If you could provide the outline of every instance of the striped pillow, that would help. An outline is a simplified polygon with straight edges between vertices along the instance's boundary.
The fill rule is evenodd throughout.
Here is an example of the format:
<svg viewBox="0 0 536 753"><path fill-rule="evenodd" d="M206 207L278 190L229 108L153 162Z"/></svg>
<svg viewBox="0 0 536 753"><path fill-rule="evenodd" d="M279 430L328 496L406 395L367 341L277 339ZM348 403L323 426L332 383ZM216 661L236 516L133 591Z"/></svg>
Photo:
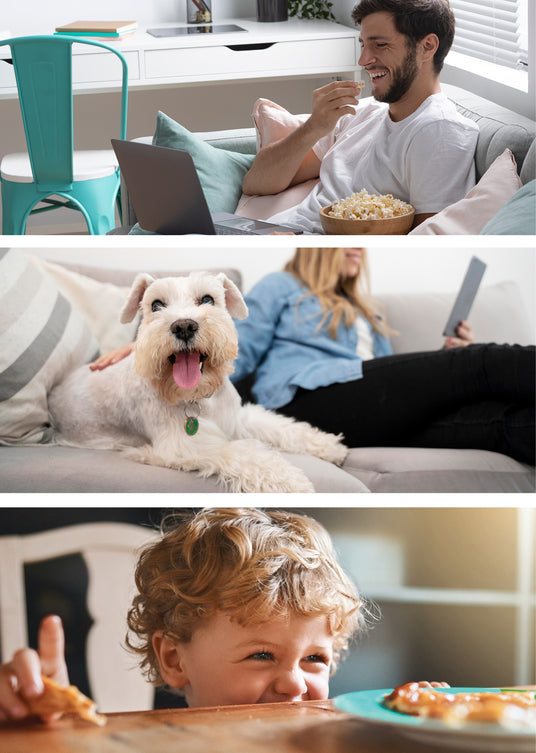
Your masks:
<svg viewBox="0 0 536 753"><path fill-rule="evenodd" d="M59 291L52 280L37 269L20 251L12 249L0 249L0 445L48 443L52 438L52 430L49 423L47 396L52 387L74 368L90 361L98 354L98 344L82 317Z"/></svg>

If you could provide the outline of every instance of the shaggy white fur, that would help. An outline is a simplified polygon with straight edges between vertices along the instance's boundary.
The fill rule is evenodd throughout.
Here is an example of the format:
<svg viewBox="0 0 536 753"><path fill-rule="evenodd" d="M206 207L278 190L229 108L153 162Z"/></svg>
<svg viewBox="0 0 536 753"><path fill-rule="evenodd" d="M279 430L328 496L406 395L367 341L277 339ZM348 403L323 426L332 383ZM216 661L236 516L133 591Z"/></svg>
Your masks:
<svg viewBox="0 0 536 753"><path fill-rule="evenodd" d="M229 379L238 347L236 330L232 318L246 318L248 309L237 287L224 274L212 275L198 271L187 277L155 279L146 274L137 275L121 316L123 322L131 321L140 309L142 316L133 355L101 371L92 371L85 366L68 375L49 395L49 408L58 443L78 447L119 450L138 462L197 472L204 477L215 475L227 490L233 492L313 492L314 487L303 471L287 462L277 450L292 453L307 453L341 465L347 453L341 437L325 433L309 425L268 411L257 405L243 404ZM185 421L191 415L197 418L198 427L193 434L187 433Z"/></svg>

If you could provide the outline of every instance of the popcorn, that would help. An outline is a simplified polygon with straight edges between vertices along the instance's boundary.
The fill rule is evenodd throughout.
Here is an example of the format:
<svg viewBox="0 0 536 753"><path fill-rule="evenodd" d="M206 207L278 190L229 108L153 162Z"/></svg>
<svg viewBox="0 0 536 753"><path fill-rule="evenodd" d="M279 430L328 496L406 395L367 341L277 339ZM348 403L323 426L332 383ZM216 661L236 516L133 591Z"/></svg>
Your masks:
<svg viewBox="0 0 536 753"><path fill-rule="evenodd" d="M412 206L398 199L393 198L392 194L382 195L369 194L367 190L363 188L360 192L355 192L350 196L332 204L331 209L327 214L333 217L356 220L377 219L382 219L396 217L409 213L413 210Z"/></svg>

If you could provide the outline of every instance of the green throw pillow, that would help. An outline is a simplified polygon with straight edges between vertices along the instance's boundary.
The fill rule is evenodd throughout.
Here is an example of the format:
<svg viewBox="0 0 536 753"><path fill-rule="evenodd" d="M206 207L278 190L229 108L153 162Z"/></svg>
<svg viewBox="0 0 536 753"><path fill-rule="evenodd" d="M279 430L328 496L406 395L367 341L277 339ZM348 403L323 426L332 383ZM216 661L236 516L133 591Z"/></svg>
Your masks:
<svg viewBox="0 0 536 753"><path fill-rule="evenodd" d="M211 213L223 211L234 213L242 193L242 179L254 160L254 155L235 152L218 148L204 141L194 134L163 113L158 111L156 127L152 143L159 146L179 149L189 152L193 160Z"/></svg>
<svg viewBox="0 0 536 753"><path fill-rule="evenodd" d="M534 235L536 231L536 180L532 180L516 192L504 206L490 219L481 232L481 234L492 235Z"/></svg>

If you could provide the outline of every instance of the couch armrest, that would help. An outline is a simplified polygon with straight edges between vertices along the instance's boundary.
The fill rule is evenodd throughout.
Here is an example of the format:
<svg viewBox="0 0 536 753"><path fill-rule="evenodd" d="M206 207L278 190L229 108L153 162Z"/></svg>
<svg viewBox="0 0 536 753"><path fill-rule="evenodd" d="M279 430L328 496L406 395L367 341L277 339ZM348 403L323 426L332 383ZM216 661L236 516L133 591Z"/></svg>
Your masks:
<svg viewBox="0 0 536 753"><path fill-rule="evenodd" d="M441 84L442 90L455 105L460 114L476 122L479 129L479 135L475 160L476 164L477 180L479 180L497 157L508 147L514 155L519 173L524 184L535 178L534 155L534 146L532 150L533 157L524 168L525 157L536 137L536 123L528 118L461 88L447 84Z"/></svg>

